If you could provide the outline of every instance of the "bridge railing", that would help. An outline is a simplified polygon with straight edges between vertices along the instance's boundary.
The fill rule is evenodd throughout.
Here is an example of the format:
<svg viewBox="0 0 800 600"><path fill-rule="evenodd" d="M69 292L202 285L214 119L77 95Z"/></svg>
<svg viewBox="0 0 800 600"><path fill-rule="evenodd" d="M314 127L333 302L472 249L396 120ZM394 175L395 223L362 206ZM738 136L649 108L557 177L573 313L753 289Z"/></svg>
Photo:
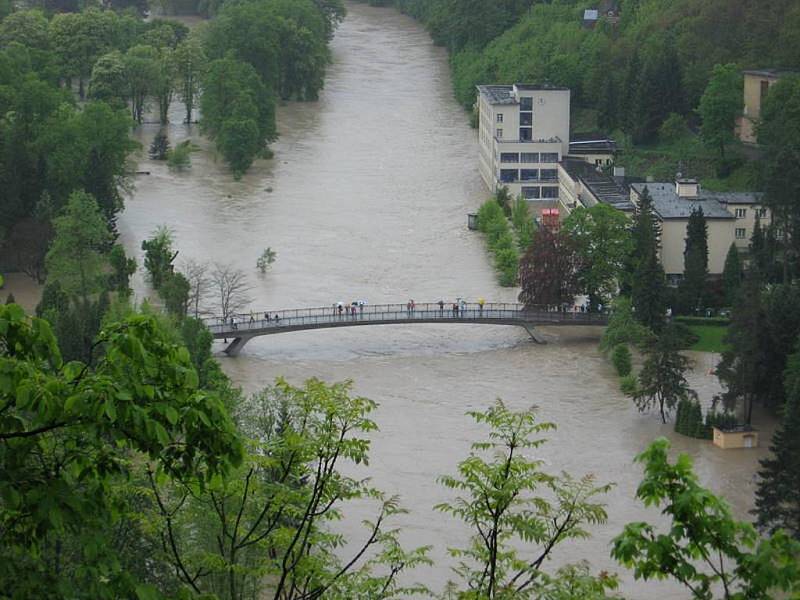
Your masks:
<svg viewBox="0 0 800 600"><path fill-rule="evenodd" d="M456 309L452 303L445 303L440 307L438 303L421 303L410 307L405 303L374 305L342 305L341 311L338 304L322 307L273 311L255 311L233 315L226 320L219 318L204 319L211 332L217 334L228 332L249 331L320 325L358 321L367 321L376 323L412 320L437 321L496 321L575 322L583 324L605 324L606 314L558 310L552 307L526 307L522 304L510 303L468 303L458 304Z"/></svg>

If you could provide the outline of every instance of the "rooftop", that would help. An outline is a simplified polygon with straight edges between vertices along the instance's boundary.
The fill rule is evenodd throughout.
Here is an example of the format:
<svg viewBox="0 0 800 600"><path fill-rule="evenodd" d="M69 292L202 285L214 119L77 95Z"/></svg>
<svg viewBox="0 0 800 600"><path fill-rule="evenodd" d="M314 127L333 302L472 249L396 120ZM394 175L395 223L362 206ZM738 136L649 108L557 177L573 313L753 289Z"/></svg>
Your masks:
<svg viewBox="0 0 800 600"><path fill-rule="evenodd" d="M604 153L615 153L617 148L616 142L603 134L596 133L592 134L575 134L571 136L569 147L569 154L574 155L578 155Z"/></svg>
<svg viewBox="0 0 800 600"><path fill-rule="evenodd" d="M799 72L797 71L781 69L767 68L765 69L748 69L743 71L744 74L770 78L777 78L788 75L796 74Z"/></svg>
<svg viewBox="0 0 800 600"><path fill-rule="evenodd" d="M705 218L710 219L735 219L734 215L725 209L717 197L717 193L701 191L699 196L695 198L678 197L674 182L658 182L656 183L634 183L630 186L637 194L641 194L644 188L648 189L653 200L653 206L655 210L662 219L688 219L692 212L698 208L702 208Z"/></svg>
<svg viewBox="0 0 800 600"><path fill-rule="evenodd" d="M625 182L621 182L582 160L571 160L567 159L560 163L570 176L574 179L579 179L583 184L595 197L598 201L625 212L632 212L634 207L629 197Z"/></svg>
<svg viewBox="0 0 800 600"><path fill-rule="evenodd" d="M554 86L546 84L529 84L517 83L513 85L480 85L476 86L480 95L484 96L490 104L497 104L506 105L519 104L513 93L514 87L522 91L569 91L569 88L565 87Z"/></svg>

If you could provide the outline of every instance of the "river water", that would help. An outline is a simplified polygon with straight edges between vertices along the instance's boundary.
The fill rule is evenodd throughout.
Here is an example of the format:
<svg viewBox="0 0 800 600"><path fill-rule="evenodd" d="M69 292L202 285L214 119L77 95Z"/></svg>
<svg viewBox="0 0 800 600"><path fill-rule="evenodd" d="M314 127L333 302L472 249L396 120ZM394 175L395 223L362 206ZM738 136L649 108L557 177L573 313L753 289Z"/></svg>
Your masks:
<svg viewBox="0 0 800 600"><path fill-rule="evenodd" d="M173 106L172 143L190 137L201 146L188 173L172 174L161 164L142 158L138 168L152 173L136 179L136 189L118 223L124 244L141 261L140 241L161 223L174 230L180 262L188 258L231 264L249 274L254 309L284 309L363 299L371 303L487 298L492 301L513 301L517 291L499 287L479 235L466 229L466 214L475 210L486 193L478 176L476 135L452 95L446 56L419 25L392 10L349 4L349 14L332 43L334 59L320 101L279 107L279 139L273 160L257 162L243 180L235 182L196 129L181 124L181 107ZM501 326L415 325L309 331L252 340L238 358L219 357L225 371L247 391L257 390L281 374L296 383L313 376L331 381L353 378L356 392L381 403L374 416L382 430L374 436L369 470L377 487L399 496L410 513L398 521L407 545L431 544L435 566L419 569L413 577L440 591L453 563L445 548L464 544L469 531L431 507L453 496L435 482L438 475L453 473L472 442L485 433L463 413L485 407L499 396L516 409L538 405L541 418L559 425L539 454L551 472L594 473L598 481L617 484L607 496L609 522L592 530L592 539L565 545L555 552L553 566L588 558L593 568L620 572L624 592L628 598L685 598L683 589L668 583L641 584L609 558L609 543L627 521L659 518L656 511L643 509L633 498L641 472L632 460L655 436L666 435L676 449L691 453L702 481L727 498L742 519L753 504L753 474L765 450L721 451L706 443L677 436L653 414L640 414L622 394L609 364L596 352L599 331L559 329L544 330L551 343L534 345L522 329ZM710 355L698 355L692 382L706 399L717 389ZM255 270L256 258L267 245L277 251L277 261L265 276ZM350 512L343 528L355 538L362 534L358 522L371 513L361 505ZM138 133L145 148L158 128L147 124ZM140 273L134 283L139 301L150 293Z"/></svg>

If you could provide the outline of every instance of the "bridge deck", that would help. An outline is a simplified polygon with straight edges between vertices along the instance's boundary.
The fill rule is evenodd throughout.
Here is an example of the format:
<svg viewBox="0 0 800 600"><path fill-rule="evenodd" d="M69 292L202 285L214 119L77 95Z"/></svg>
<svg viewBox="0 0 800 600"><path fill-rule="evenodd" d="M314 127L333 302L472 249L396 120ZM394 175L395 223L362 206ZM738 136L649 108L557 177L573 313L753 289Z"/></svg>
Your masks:
<svg viewBox="0 0 800 600"><path fill-rule="evenodd" d="M220 318L207 319L206 323L214 338L246 338L300 330L369 325L424 323L462 323L528 326L543 325L604 325L608 322L606 314L571 312L527 308L519 304L487 303L482 307L476 303L460 305L457 311L449 304L439 307L438 303L417 304L412 310L403 304L367 305L356 306L354 315L352 305L342 307L341 312L338 306L239 314L225 320Z"/></svg>

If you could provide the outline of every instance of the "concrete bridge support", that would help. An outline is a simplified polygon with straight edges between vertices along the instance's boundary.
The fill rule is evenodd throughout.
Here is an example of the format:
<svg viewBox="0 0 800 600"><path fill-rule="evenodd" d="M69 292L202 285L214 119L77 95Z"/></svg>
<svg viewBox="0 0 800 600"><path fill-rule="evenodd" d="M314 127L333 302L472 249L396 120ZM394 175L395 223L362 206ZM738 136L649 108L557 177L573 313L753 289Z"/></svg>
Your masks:
<svg viewBox="0 0 800 600"><path fill-rule="evenodd" d="M539 332L538 333L532 324L528 323L523 323L522 325L523 327L533 340L535 343L543 345L548 343Z"/></svg>
<svg viewBox="0 0 800 600"><path fill-rule="evenodd" d="M238 355L242 349L254 336L250 335L247 335L234 338L224 351L227 355L234 357Z"/></svg>

